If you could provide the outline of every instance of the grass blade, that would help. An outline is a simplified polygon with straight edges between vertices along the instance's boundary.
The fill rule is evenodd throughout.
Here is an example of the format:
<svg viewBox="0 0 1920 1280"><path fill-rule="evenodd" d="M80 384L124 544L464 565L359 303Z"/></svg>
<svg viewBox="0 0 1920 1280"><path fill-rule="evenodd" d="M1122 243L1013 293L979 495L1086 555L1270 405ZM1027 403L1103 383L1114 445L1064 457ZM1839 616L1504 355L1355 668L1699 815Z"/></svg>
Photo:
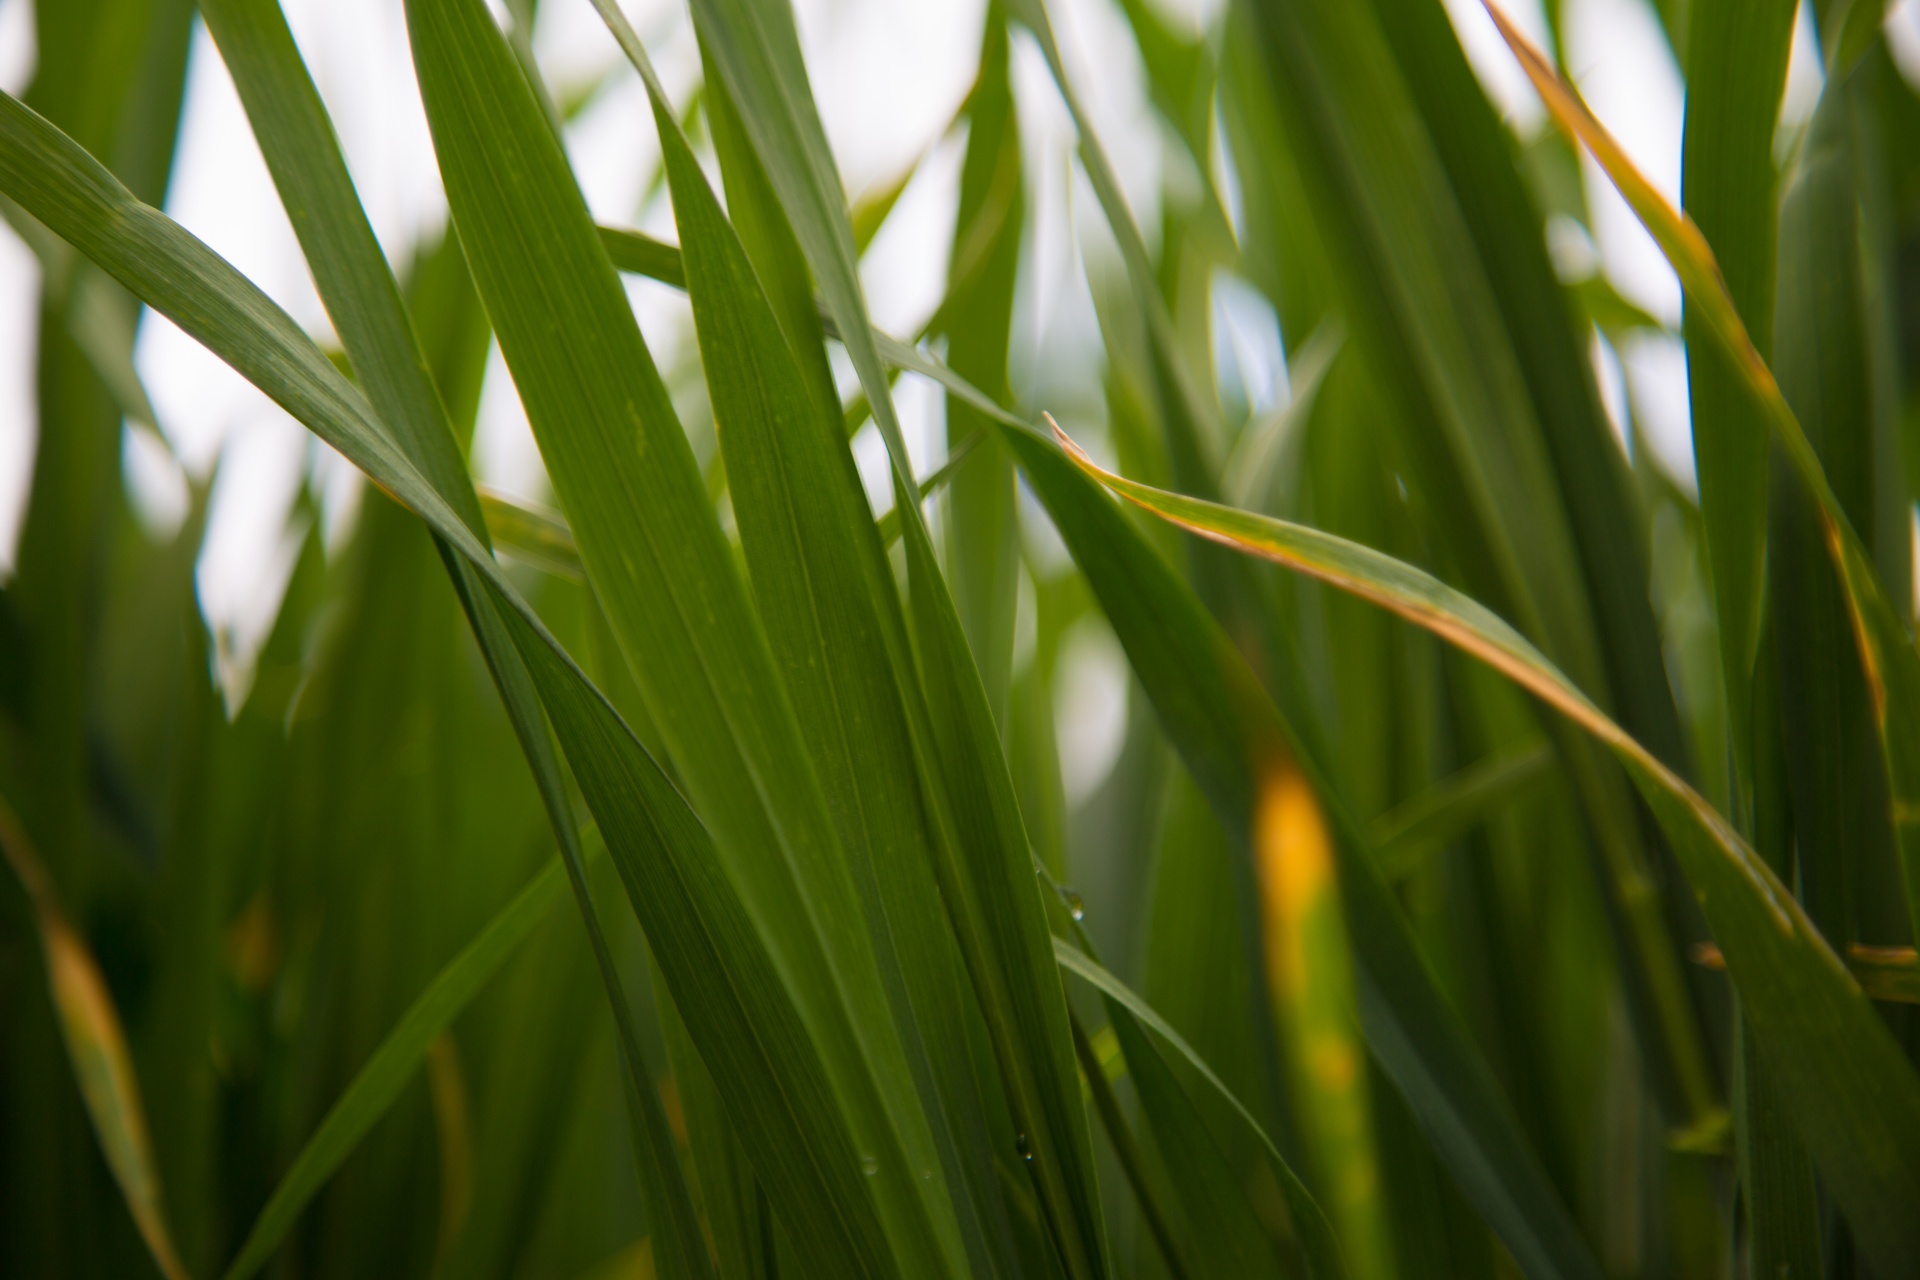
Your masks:
<svg viewBox="0 0 1920 1280"><path fill-rule="evenodd" d="M1086 981L1183 1059L1231 1108L1263 1150L1281 1186L1298 1235L1298 1244L1318 1280L1336 1280L1346 1274L1332 1227L1316 1201L1286 1163L1256 1120L1181 1035L1139 996L1106 969L1064 939L1054 939L1055 958L1062 969Z"/></svg>
<svg viewBox="0 0 1920 1280"><path fill-rule="evenodd" d="M847 1232L846 1204L858 1219L861 1190L848 1197L847 1173L858 1179L860 1146L846 1133L827 1076L758 931L746 926L738 893L716 871L711 841L681 797L451 508L396 445L360 395L288 316L202 243L126 191L78 146L10 96L0 96L0 189L226 361L428 523L479 572L527 667L541 677L540 691L591 805L598 814L626 886L703 1052L722 1064L715 1074L760 1135L768 1181L800 1205L818 1207L796 1226L798 1241L810 1245ZM822 1248L828 1258L858 1257L853 1248ZM722 949L711 942L715 929L728 940Z"/></svg>
<svg viewBox="0 0 1920 1280"><path fill-rule="evenodd" d="M154 1261L167 1280L186 1280L187 1275L168 1229L157 1168L134 1067L110 992L85 939L68 924L52 883L9 804L0 797L0 849L30 899L42 941L50 991L77 1084L108 1165Z"/></svg>

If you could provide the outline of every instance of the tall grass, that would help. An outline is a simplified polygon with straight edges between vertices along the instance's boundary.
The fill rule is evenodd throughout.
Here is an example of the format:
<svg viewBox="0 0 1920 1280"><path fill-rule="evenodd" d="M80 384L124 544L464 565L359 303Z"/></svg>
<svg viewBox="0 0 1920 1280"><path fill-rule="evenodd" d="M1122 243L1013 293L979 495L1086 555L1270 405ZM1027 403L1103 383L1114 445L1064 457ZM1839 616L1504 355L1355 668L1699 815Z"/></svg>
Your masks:
<svg viewBox="0 0 1920 1280"><path fill-rule="evenodd" d="M1484 97L1439 0L1236 0L1198 37L1122 0L1173 149L1156 228L1138 224L1038 0L989 4L970 93L945 298L911 342L872 327L858 265L901 188L849 209L785 0L690 0L704 77L692 101L670 99L615 0L592 3L645 86L678 243L592 222L528 39L530 6L404 0L409 38L451 222L397 279L364 215L321 99L274 1L89 0L38 5L39 73L22 99L0 98L0 193L42 270L36 466L16 573L0 592L0 843L20 891L0 890L0 1263L9 1275L891 1277L1907 1276L1919 1273L1920 654L1912 641L1920 99L1892 62L1873 0L1813 5L1825 87L1805 129L1775 137L1796 10L1788 0L1657 5L1687 83L1683 211L1670 207L1581 103L1560 62L1493 15L1551 123L1519 138ZM141 306L172 319L368 475L379 491L332 554L309 532L246 699L226 706L193 589L208 494L161 540L135 520L120 485L122 421L154 421L131 359ZM1027 45L1052 73L1111 249L1086 257L1107 360L1060 426L1009 379L1030 217L1010 50ZM231 266L161 212L194 20L226 63L340 344L327 351ZM1546 220L1583 220L1597 175L1624 196L1682 282L1698 496L1604 410L1591 351L1661 326L1599 280L1556 275ZM1067 803L1054 710L1070 637L1109 632L1128 665L1126 738L1105 781ZM489 343L498 341L553 485L557 512L475 490L467 460ZM1284 403L1259 410L1215 368L1212 292L1233 275L1273 307L1292 376ZM697 343L663 372L636 321L622 272L684 291ZM899 378L930 379L946 396L947 463L917 475L893 397ZM892 507L870 501L848 441L871 429L884 447Z"/></svg>

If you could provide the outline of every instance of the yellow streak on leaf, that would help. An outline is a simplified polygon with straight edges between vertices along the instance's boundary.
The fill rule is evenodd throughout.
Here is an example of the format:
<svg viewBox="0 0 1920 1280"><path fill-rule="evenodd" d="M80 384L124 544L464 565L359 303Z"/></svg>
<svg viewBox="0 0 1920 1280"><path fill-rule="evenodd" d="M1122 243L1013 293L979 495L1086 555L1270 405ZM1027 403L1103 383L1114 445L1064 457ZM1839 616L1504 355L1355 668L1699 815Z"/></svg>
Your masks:
<svg viewBox="0 0 1920 1280"><path fill-rule="evenodd" d="M1257 808L1255 842L1268 942L1269 979L1275 991L1293 1000L1303 995L1310 970L1304 951L1305 922L1324 905L1333 880L1332 853L1328 831L1318 803L1298 769L1288 764L1271 769L1264 778Z"/></svg>
<svg viewBox="0 0 1920 1280"><path fill-rule="evenodd" d="M10 806L0 798L0 847L32 901L45 953L51 995L82 1097L106 1157L137 1227L166 1280L187 1280L187 1273L176 1252L165 1223L159 1179L132 1061L110 992L83 938L67 922L54 886Z"/></svg>

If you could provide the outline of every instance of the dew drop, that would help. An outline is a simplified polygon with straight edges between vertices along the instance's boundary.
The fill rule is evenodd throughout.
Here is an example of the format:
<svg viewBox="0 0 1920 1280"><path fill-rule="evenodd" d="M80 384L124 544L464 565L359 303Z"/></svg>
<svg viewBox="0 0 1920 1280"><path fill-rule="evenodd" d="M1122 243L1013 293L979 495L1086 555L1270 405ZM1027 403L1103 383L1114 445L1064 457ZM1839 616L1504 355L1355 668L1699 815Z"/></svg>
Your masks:
<svg viewBox="0 0 1920 1280"><path fill-rule="evenodd" d="M1031 1164L1034 1159L1029 1139L1025 1132L1020 1132L1016 1138L1016 1150L1025 1162Z"/></svg>
<svg viewBox="0 0 1920 1280"><path fill-rule="evenodd" d="M879 1160L872 1154L862 1154L861 1159L862 1172L869 1177L875 1176L879 1168Z"/></svg>
<svg viewBox="0 0 1920 1280"><path fill-rule="evenodd" d="M934 1170L931 1168L922 1169L920 1176L923 1181L930 1182L934 1179Z"/></svg>
<svg viewBox="0 0 1920 1280"><path fill-rule="evenodd" d="M1058 890L1059 895L1066 907L1073 920L1077 922L1083 920L1085 912L1084 903L1082 897L1077 890L1070 887L1061 886Z"/></svg>

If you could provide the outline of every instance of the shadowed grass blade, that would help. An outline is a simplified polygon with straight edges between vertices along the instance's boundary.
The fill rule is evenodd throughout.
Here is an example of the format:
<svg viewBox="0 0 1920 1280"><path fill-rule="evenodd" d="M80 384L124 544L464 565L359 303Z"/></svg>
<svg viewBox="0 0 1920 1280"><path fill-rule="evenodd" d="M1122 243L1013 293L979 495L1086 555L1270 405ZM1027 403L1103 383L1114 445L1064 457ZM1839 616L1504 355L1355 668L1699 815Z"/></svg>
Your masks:
<svg viewBox="0 0 1920 1280"><path fill-rule="evenodd" d="M238 1253L223 1274L223 1280L247 1280L269 1259L305 1207L412 1078L435 1038L456 1018L566 891L565 869L557 858L533 879L431 982L360 1070L308 1140L260 1212Z"/></svg>
<svg viewBox="0 0 1920 1280"><path fill-rule="evenodd" d="M1089 983L1188 1063L1229 1105L1260 1145L1282 1189L1297 1235L1299 1246L1318 1280L1334 1280L1347 1275L1332 1228L1323 1211L1292 1171L1257 1122L1208 1065L1167 1022L1138 995L1107 970L1064 939L1054 939L1054 954L1060 967Z"/></svg>
<svg viewBox="0 0 1920 1280"><path fill-rule="evenodd" d="M99 968L83 937L68 924L52 883L9 804L0 797L0 849L29 897L41 936L50 992L77 1084L108 1165L156 1265L167 1280L188 1280L167 1225L158 1173L135 1072L117 1010Z"/></svg>

